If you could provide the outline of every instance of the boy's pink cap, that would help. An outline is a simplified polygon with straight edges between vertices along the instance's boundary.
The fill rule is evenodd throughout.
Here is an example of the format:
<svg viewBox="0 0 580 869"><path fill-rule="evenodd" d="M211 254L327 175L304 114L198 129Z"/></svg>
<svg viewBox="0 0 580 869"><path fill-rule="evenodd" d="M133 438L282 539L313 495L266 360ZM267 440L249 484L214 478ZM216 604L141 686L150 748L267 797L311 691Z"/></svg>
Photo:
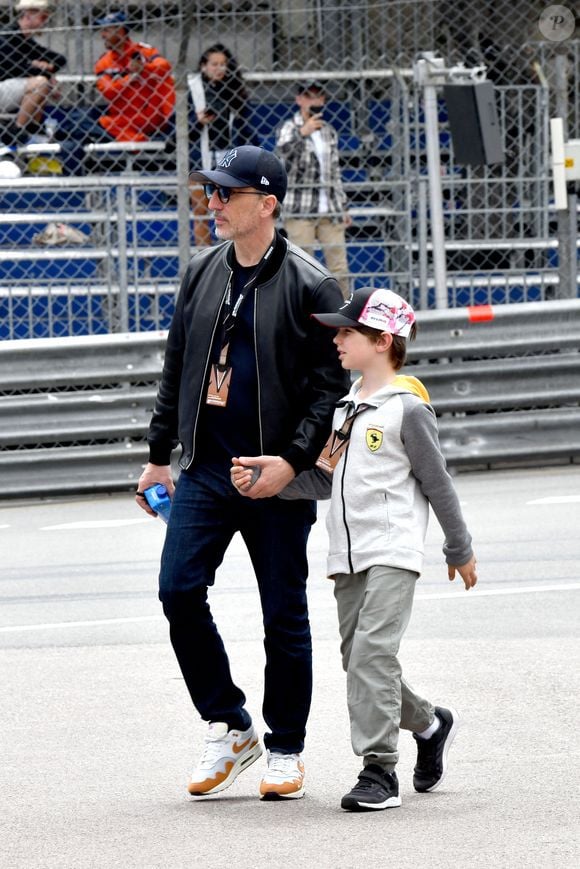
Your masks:
<svg viewBox="0 0 580 869"><path fill-rule="evenodd" d="M334 328L354 327L361 325L406 338L409 334L416 318L412 306L396 293L386 289L361 288L353 292L350 297L336 313L318 313L310 315L322 324Z"/></svg>

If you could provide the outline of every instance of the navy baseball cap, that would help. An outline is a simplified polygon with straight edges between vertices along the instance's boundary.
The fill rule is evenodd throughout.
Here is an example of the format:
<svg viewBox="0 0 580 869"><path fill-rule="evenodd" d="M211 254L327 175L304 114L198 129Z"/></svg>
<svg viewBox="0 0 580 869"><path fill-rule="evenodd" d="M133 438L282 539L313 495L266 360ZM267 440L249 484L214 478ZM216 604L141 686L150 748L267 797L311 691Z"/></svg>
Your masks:
<svg viewBox="0 0 580 869"><path fill-rule="evenodd" d="M122 26L128 29L127 16L123 11L114 11L101 18L96 20L96 25L100 27L118 26Z"/></svg>
<svg viewBox="0 0 580 869"><path fill-rule="evenodd" d="M195 171L190 174L190 180L203 183L209 182L218 186L235 187L251 187L261 192L275 195L280 204L285 196L287 188L287 174L283 163L276 155L271 152L256 146L247 145L230 149L213 170L205 170Z"/></svg>

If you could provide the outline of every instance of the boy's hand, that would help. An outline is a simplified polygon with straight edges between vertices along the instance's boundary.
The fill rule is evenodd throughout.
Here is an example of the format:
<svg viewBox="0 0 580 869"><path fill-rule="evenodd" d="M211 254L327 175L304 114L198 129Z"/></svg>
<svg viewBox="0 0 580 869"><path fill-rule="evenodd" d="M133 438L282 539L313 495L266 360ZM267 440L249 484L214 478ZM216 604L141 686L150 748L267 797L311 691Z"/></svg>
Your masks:
<svg viewBox="0 0 580 869"><path fill-rule="evenodd" d="M259 456L255 457L236 457L232 459L232 465L230 472L233 484L241 494L253 499L272 497L280 492L295 477L295 472L291 465L279 456ZM252 476L256 468L259 472L259 478L252 484Z"/></svg>
<svg viewBox="0 0 580 869"><path fill-rule="evenodd" d="M458 571L464 582L466 591L475 586L477 582L476 563L475 555L468 562L461 566L448 565L448 576L450 581L455 580L456 571Z"/></svg>
<svg viewBox="0 0 580 869"><path fill-rule="evenodd" d="M252 485L252 481L253 471L251 467L246 467L238 463L238 459L234 457L232 466L230 469L230 475L232 483L237 490L243 495Z"/></svg>

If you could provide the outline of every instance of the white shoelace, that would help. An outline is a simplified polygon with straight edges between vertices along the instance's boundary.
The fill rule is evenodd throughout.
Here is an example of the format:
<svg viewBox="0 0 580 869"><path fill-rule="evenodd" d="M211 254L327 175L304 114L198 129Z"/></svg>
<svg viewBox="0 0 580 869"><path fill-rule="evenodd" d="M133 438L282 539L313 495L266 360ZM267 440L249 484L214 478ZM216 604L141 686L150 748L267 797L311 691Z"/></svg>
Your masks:
<svg viewBox="0 0 580 869"><path fill-rule="evenodd" d="M296 770L299 759L299 755L295 753L293 754L282 754L277 752L273 752L269 755L268 762L268 772L275 772L284 775L288 775Z"/></svg>
<svg viewBox="0 0 580 869"><path fill-rule="evenodd" d="M219 758L223 756L224 753L223 748L225 744L225 740L218 740L207 743L198 765L203 768L212 767Z"/></svg>
<svg viewBox="0 0 580 869"><path fill-rule="evenodd" d="M199 768L206 768L213 767L215 763L224 753L229 741L227 737L219 737L213 736L211 730L205 737L206 744L202 755L199 762Z"/></svg>

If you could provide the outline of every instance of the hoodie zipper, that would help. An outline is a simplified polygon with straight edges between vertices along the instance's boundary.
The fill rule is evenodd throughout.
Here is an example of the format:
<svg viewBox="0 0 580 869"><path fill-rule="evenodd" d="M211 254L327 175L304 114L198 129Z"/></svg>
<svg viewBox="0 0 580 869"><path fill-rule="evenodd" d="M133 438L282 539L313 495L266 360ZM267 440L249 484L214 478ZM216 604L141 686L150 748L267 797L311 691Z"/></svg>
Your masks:
<svg viewBox="0 0 580 869"><path fill-rule="evenodd" d="M344 496L344 492L346 468L349 451L349 443L344 452L343 459L343 463L341 481L341 495L343 520L347 541L347 551L349 567L349 571L352 575L354 570L352 559L352 552L351 537L346 514L346 501Z"/></svg>
<svg viewBox="0 0 580 869"><path fill-rule="evenodd" d="M350 574L355 573L352 558L352 540L346 514L346 500L344 496L346 469L350 446L350 435L349 442L344 450L342 466L341 483L341 491L342 513L343 522L347 541L347 550L349 569ZM376 409L374 405L366 405L361 401L356 412L356 416L370 409ZM354 426L354 420L351 430L351 436Z"/></svg>

